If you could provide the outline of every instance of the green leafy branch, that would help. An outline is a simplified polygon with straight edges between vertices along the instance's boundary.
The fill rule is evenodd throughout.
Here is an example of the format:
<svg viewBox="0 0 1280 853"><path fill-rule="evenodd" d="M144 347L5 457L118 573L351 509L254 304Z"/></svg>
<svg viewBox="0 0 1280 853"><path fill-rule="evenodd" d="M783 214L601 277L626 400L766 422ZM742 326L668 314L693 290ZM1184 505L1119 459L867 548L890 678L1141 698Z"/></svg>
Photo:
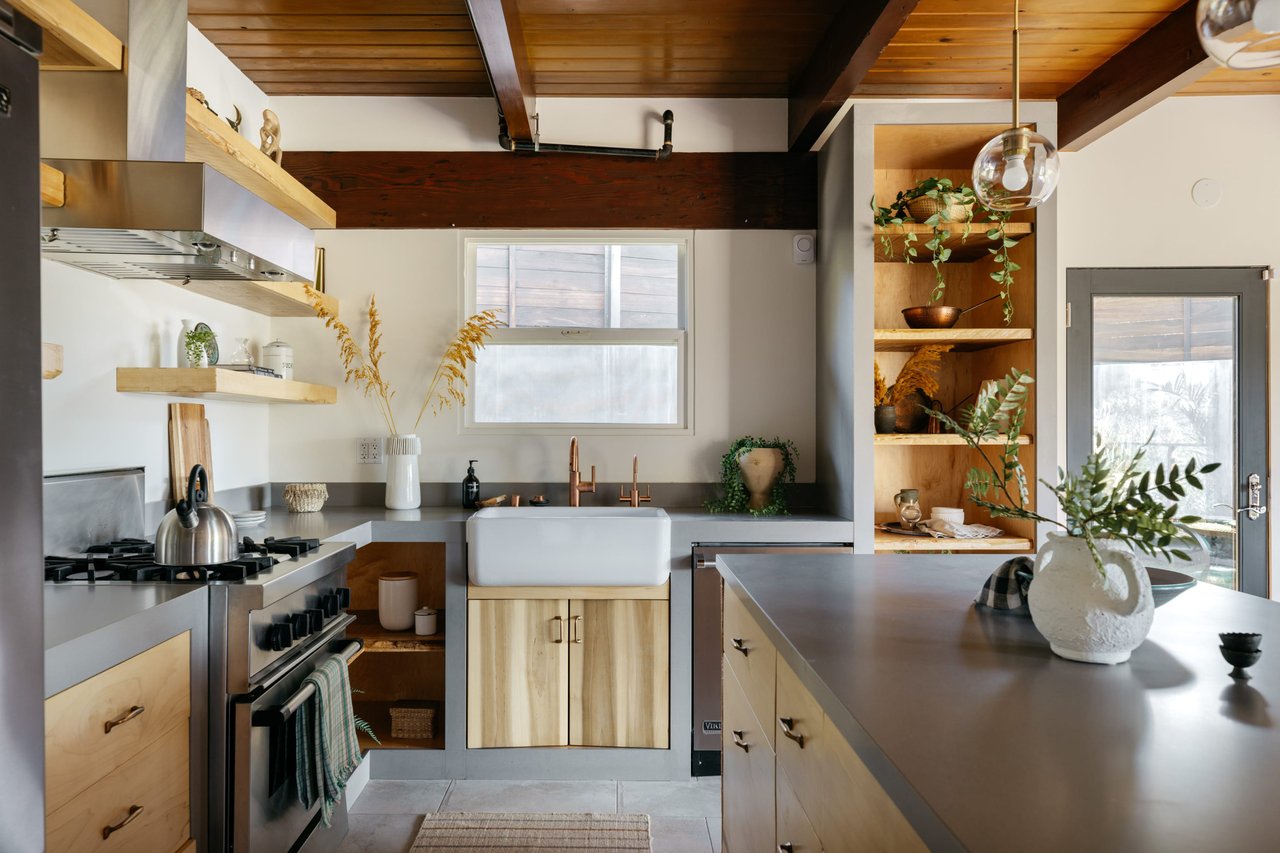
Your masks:
<svg viewBox="0 0 1280 853"><path fill-rule="evenodd" d="M721 486L724 493L721 498L707 501L704 505L710 513L737 513L748 512L756 516L789 515L786 502L785 487L795 482L797 450L792 441L776 437L770 440L748 436L744 436L734 441L721 459ZM771 448L781 450L783 459L783 468L771 491L769 503L761 509L749 509L750 498L742 479L739 460L744 453L757 448Z"/></svg>

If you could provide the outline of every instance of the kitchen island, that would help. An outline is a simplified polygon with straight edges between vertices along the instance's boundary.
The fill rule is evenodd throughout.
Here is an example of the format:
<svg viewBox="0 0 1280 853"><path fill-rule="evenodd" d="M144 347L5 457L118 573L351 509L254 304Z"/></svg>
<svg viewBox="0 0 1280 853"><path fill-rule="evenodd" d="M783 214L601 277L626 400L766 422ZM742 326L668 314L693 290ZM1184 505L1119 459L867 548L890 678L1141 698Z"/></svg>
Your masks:
<svg viewBox="0 0 1280 853"><path fill-rule="evenodd" d="M782 673L788 668L820 709L828 732L843 739L924 845L933 850L1028 851L1122 850L1127 851L1275 850L1280 843L1280 811L1274 807L1274 771L1280 764L1280 737L1272 718L1280 696L1280 605L1201 584L1158 609L1152 633L1127 664L1104 667L1056 658L1028 618L974 609L972 600L1000 558L988 556L728 556L718 561L726 582L726 631L731 607L741 607L776 650L778 715L787 696ZM1261 631L1264 653L1249 682L1233 682L1217 648L1222 631ZM806 812L826 813L853 799L854 791L827 788L816 803L802 803ZM777 734L779 779L784 777L787 740ZM726 803L735 783L726 767ZM779 792L778 822L781 844L783 801ZM821 835L823 817L807 814ZM844 849L837 841L821 838L827 849Z"/></svg>

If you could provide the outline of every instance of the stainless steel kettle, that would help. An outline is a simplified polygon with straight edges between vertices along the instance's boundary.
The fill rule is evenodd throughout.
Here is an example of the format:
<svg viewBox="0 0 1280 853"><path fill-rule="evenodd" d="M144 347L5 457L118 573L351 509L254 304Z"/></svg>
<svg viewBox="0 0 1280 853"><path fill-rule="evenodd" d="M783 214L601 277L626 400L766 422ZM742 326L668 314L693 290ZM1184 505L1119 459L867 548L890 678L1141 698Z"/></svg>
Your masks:
<svg viewBox="0 0 1280 853"><path fill-rule="evenodd" d="M239 557L237 525L229 512L207 502L208 476L202 465L198 464L192 468L188 480L186 495L163 519L156 534L155 548L156 562L164 566L211 566L229 562Z"/></svg>

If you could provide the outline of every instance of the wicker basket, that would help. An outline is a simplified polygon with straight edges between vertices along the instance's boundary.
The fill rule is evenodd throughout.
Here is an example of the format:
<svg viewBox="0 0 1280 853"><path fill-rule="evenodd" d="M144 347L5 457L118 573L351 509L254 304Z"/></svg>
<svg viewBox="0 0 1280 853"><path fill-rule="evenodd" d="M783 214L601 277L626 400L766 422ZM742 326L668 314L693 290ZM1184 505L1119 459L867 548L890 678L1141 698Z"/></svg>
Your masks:
<svg viewBox="0 0 1280 853"><path fill-rule="evenodd" d="M434 738L434 721L435 711L434 707L418 706L392 706L390 710L391 724L391 735L392 739L426 740Z"/></svg>
<svg viewBox="0 0 1280 853"><path fill-rule="evenodd" d="M908 211L915 222L924 222L943 209L943 205L936 199L926 196L921 196L910 200L907 204ZM971 217L972 212L969 206L953 202L948 206L944 221L956 223L963 223Z"/></svg>
<svg viewBox="0 0 1280 853"><path fill-rule="evenodd" d="M328 498L327 485L323 483L295 483L286 485L283 492L284 503L290 512L303 513L316 512L320 510Z"/></svg>

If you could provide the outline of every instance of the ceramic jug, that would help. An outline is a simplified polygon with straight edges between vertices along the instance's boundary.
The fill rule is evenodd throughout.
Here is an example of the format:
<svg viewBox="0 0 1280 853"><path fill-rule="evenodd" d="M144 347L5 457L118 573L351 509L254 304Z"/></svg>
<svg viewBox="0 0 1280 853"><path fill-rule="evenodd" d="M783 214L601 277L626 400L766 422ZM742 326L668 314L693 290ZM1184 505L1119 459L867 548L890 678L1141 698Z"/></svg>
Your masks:
<svg viewBox="0 0 1280 853"><path fill-rule="evenodd" d="M919 494L917 489L904 489L894 496L894 501L901 524L905 527L913 527L923 518L923 513L919 503Z"/></svg>
<svg viewBox="0 0 1280 853"><path fill-rule="evenodd" d="M1066 659L1094 663L1115 664L1124 662L1144 640L1152 626L1154 607L1149 576L1128 546L1112 540L1096 540L1105 571L1099 572L1084 538L1050 532L1047 543L1038 551L1027 602L1036 628L1049 642L1053 652Z"/></svg>

